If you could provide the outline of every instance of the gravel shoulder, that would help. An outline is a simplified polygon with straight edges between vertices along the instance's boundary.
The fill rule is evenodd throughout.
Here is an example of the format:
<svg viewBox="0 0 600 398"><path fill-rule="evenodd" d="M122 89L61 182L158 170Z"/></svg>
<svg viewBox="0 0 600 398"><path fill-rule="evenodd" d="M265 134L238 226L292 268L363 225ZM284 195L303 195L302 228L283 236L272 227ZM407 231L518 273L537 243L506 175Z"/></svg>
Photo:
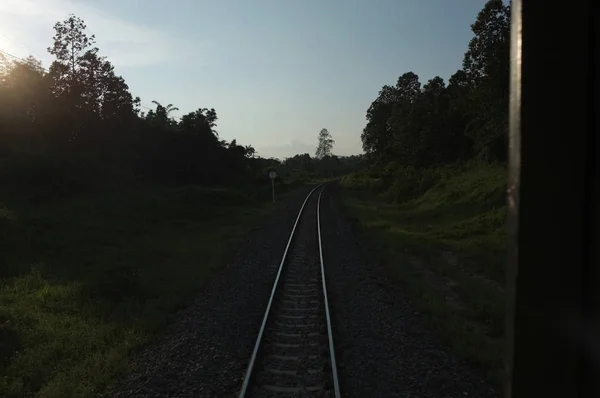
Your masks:
<svg viewBox="0 0 600 398"><path fill-rule="evenodd" d="M321 221L329 303L333 319L334 341L343 397L361 397L446 398L465 397L490 398L500 396L483 378L479 373L453 357L428 328L424 316L418 313L400 289L388 281L384 271L375 263L367 260L374 257L353 235L350 222L344 213L338 199L338 184L329 184L322 197Z"/></svg>
<svg viewBox="0 0 600 398"><path fill-rule="evenodd" d="M371 397L436 398L467 397L490 398L499 396L477 373L450 355L428 329L423 317L415 311L401 291L387 281L384 272L375 264L368 261L369 253L353 236L350 223L343 212L337 196L337 184L330 184L323 195L321 216L328 291L333 320L336 355L343 397ZM232 260L217 273L199 294L197 300L181 313L166 334L133 359L135 370L126 378L120 381L108 397L236 397L242 382L278 266L299 208L312 187L302 187L278 202L274 211L255 228L243 245L232 249Z"/></svg>
<svg viewBox="0 0 600 398"><path fill-rule="evenodd" d="M117 397L234 397L238 394L268 300L273 281L290 232L302 202L312 187L306 186L288 194L277 203L273 212L258 225L242 245L232 249L232 260L215 274L199 294L197 300L182 312L164 336L148 347L133 360L134 371L126 378L120 381L108 396Z"/></svg>

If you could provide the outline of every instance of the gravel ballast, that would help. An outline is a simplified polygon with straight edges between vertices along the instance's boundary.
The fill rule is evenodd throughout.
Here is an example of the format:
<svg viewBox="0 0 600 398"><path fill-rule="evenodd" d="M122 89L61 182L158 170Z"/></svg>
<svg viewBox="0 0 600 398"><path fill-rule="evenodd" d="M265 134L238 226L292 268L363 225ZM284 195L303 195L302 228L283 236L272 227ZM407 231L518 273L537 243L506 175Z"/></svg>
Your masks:
<svg viewBox="0 0 600 398"><path fill-rule="evenodd" d="M341 209L336 184L329 184L322 197L321 224L328 293L334 331L334 340L342 397L456 398L461 397L494 398L499 396L476 372L452 357L427 328L426 324L399 289L388 282L382 268L368 260L370 256L353 235L350 223ZM280 261L292 227L302 202L312 187L305 187L292 193L277 203L273 212L250 235L244 244L235 248L233 259L216 274L199 293L198 299L177 316L177 320L163 336L136 357L136 371L120 382L109 397L236 397L248 364Z"/></svg>
<svg viewBox="0 0 600 398"><path fill-rule="evenodd" d="M197 300L177 316L177 320L164 335L135 358L136 370L124 380L120 381L108 396L123 397L234 397L238 394L257 336L279 263L301 204L312 187L303 187L289 194L277 203L273 212L248 236L248 240L239 247L232 248L235 254L230 262L216 273L200 292Z"/></svg>
<svg viewBox="0 0 600 398"><path fill-rule="evenodd" d="M322 197L321 222L328 293L334 331L334 342L343 397L457 398L462 397L491 398L500 395L476 372L451 356L435 336L427 329L426 322L400 290L389 282L380 266L368 260L371 256L353 235L350 222L344 213L339 202L338 186L330 183Z"/></svg>

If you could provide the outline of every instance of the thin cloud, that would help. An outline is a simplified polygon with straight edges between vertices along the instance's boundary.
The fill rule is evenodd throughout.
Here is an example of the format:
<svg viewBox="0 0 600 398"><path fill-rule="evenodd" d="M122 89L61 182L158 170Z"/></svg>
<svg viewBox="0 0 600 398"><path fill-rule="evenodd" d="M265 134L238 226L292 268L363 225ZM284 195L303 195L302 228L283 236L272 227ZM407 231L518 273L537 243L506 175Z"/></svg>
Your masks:
<svg viewBox="0 0 600 398"><path fill-rule="evenodd" d="M106 56L118 69L152 65L182 60L187 57L196 57L189 50L191 43L184 39L174 37L166 32L131 22L114 15L94 5L70 0L1 0L0 5L0 49L22 57L30 55L40 58L47 65L52 58L45 49L52 44L53 28L54 24L67 18L69 13L73 13L84 20L90 34L96 35L96 44L100 49L100 54ZM198 49L198 43L194 43L193 48Z"/></svg>

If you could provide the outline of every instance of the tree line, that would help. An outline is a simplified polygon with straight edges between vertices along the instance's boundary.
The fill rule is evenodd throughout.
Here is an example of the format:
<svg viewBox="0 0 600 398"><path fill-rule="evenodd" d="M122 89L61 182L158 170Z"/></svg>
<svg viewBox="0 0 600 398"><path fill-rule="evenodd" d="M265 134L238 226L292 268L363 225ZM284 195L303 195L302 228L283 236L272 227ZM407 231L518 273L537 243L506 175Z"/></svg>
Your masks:
<svg viewBox="0 0 600 398"><path fill-rule="evenodd" d="M217 129L218 116L215 109L202 107L175 120L170 113L178 108L154 101L155 109L142 113L139 98L132 95L124 79L116 74L113 66L95 45L95 36L88 34L84 21L72 14L66 20L55 24L52 44L47 50L55 57L47 71L35 57L14 61L0 55L0 190L16 188L42 197L116 188L143 183L268 185L267 172L274 169L281 175L302 178L336 176L357 169L363 162L362 157L338 157L330 153L334 142L326 128L319 133L319 146L314 158L305 153L282 161L260 158L252 146L220 139ZM475 158L491 161L505 161L507 153L507 123L510 7L497 0L489 0L472 26L475 35L464 58L462 69L451 76L447 84L439 77L434 77L422 86L416 73L408 72L400 76L395 86L385 85L367 112L367 124L361 136L364 150L372 171L391 181L411 168L420 169Z"/></svg>
<svg viewBox="0 0 600 398"><path fill-rule="evenodd" d="M471 26L474 35L464 56L462 68L452 75L447 83L439 76L434 77L422 85L418 75L411 71L402 74L394 86L385 84L367 111L367 124L361 136L363 146L373 174L383 177L388 185L392 184L398 179L421 170L475 159L488 162L506 162L508 151L509 51L510 47L510 5L504 5L502 0L489 0L479 13L476 20Z"/></svg>
<svg viewBox="0 0 600 398"><path fill-rule="evenodd" d="M142 113L140 99L132 95L124 79L116 74L113 66L95 45L95 36L88 34L84 20L70 14L67 19L54 25L55 34L48 50L55 58L47 70L43 68L41 62L31 56L24 60L13 60L0 53L0 180L1 190L28 193L41 198L93 192L147 183L176 184L229 185L251 188L262 184L268 186L268 171L277 170L284 176L308 177L329 174L351 166L331 154L332 139L327 154L319 159L309 157L308 168L295 157L284 161L260 158L251 145L240 145L235 138L228 142L220 138L217 129L218 115L214 108L201 107L175 120L171 113L179 108L153 101L156 108Z"/></svg>

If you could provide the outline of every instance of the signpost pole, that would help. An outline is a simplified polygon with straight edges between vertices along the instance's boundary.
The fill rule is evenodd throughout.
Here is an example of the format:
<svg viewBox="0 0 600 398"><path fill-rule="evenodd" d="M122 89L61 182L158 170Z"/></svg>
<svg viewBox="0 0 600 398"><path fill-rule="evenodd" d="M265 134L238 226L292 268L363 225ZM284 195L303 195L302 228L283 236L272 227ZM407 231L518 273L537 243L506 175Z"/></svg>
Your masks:
<svg viewBox="0 0 600 398"><path fill-rule="evenodd" d="M271 171L269 174L269 178L271 179L272 185L272 200L273 206L275 203L275 194L274 185L274 181L276 177L276 173L275 171Z"/></svg>

